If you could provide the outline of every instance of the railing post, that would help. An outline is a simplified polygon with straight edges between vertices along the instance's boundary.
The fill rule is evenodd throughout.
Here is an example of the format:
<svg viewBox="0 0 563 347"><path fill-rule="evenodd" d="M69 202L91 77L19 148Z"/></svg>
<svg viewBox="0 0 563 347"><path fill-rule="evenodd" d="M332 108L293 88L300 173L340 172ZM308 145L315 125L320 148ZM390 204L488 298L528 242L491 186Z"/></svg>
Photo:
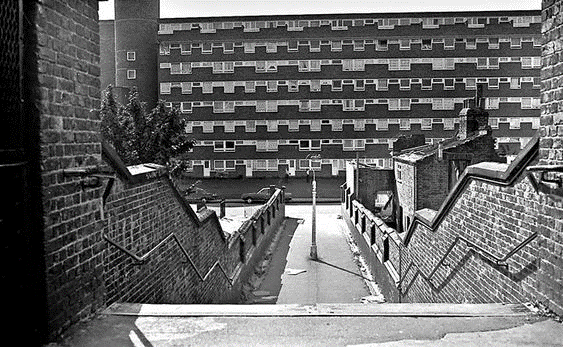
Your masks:
<svg viewBox="0 0 563 347"><path fill-rule="evenodd" d="M222 201L221 199L220 206L220 218L221 218L225 217L226 213L226 203L224 199Z"/></svg>

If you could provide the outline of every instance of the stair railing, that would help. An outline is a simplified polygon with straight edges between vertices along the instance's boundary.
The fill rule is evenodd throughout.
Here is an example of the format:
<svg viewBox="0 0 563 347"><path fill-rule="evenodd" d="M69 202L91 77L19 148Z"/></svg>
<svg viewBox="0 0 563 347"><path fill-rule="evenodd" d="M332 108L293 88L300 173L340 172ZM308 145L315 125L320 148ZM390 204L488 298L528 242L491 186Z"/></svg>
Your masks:
<svg viewBox="0 0 563 347"><path fill-rule="evenodd" d="M534 232L528 237L506 254L504 257L500 258L487 251L481 247L462 236L457 236L453 242L449 246L444 254L428 275L424 274L417 265L418 270L417 274L420 274L426 281L430 281L437 271L443 264L448 256L456 245L461 241L464 241L470 248L474 250L482 256L492 262L497 266L508 267L506 261L531 242L538 236L538 232ZM397 284L400 296L406 294L401 291L401 287L409 272L414 265L414 261L411 261Z"/></svg>
<svg viewBox="0 0 563 347"><path fill-rule="evenodd" d="M227 280L230 286L233 286L233 278L229 277L224 268L223 268L220 263L218 259L205 275L201 273L191 258L188 253L179 240L175 233L171 233L145 254L143 256L139 256L135 254L118 243L105 235L102 237L107 241L114 246L126 254L137 262L137 266L146 263L151 254L171 239L176 243L187 260L202 282L205 282L214 269L218 267L221 272Z"/></svg>

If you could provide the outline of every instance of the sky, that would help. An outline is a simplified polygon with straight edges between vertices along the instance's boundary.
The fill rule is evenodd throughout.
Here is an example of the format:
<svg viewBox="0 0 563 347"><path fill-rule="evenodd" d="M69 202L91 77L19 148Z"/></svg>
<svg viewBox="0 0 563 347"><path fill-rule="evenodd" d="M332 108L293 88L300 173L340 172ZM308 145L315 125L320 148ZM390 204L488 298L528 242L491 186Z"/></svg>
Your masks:
<svg viewBox="0 0 563 347"><path fill-rule="evenodd" d="M354 0L160 0L160 7L161 18L190 17L234 16L251 15L277 15L312 14L359 13L399 12L461 11L512 10L520 10L541 9L541 0L463 0L459 1L431 0L366 0L362 1ZM99 2L99 14L101 20L114 19L114 0Z"/></svg>

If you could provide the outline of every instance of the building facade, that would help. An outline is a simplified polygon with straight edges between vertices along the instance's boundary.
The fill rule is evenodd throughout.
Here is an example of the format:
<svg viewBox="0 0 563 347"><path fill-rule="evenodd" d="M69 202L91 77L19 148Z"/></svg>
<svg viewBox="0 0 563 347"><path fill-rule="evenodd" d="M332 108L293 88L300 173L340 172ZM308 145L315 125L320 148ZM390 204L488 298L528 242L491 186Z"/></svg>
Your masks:
<svg viewBox="0 0 563 347"><path fill-rule="evenodd" d="M539 128L541 44L541 15L539 11L408 13L195 18L160 19L158 34L158 85L139 82L138 88L153 89L169 106L178 108L189 119L187 129L198 142L192 153L191 169L194 176L234 175L248 177L299 176L312 169L322 176L333 176L345 173L345 160L358 157L364 163L384 168L392 168L390 153L394 142L400 135L423 134L429 144L454 136L459 126L459 115L464 100L473 96L478 83L485 83L485 104L498 146L507 154L519 150ZM135 67L144 63L133 46L130 51L118 53L126 57L128 86L134 86L139 75ZM102 70L112 59L106 60L102 51ZM114 22L102 22L102 27L112 26Z"/></svg>

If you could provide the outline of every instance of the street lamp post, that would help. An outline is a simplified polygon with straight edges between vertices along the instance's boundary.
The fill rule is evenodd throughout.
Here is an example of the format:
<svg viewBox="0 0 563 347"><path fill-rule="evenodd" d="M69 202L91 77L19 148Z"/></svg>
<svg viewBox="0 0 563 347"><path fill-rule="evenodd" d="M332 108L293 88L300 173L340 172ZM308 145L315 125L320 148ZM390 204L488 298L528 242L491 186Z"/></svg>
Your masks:
<svg viewBox="0 0 563 347"><path fill-rule="evenodd" d="M312 240L310 252L310 258L313 260L318 260L317 246L316 241L316 180L315 171L313 168L312 195ZM320 155L312 156L309 154L306 158L310 157L315 159L320 157Z"/></svg>

